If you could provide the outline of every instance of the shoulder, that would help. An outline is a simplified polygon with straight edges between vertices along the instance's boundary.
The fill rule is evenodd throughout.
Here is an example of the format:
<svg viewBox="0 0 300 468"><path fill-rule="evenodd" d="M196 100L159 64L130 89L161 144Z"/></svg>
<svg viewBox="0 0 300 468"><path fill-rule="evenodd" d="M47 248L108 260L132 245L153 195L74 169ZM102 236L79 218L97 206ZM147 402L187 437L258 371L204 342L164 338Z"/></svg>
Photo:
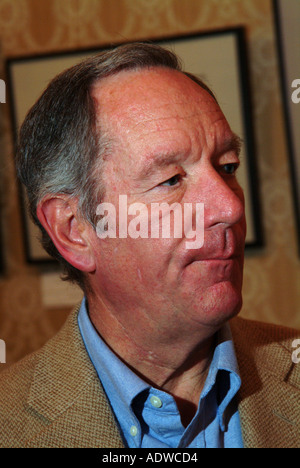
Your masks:
<svg viewBox="0 0 300 468"><path fill-rule="evenodd" d="M299 442L300 408L300 363L293 359L295 344L299 346L300 332L287 327L238 318L231 320L231 328L241 379L241 386L238 396L238 402L244 441L247 447L265 448L270 447L288 447L292 448L298 446Z"/></svg>
<svg viewBox="0 0 300 468"><path fill-rule="evenodd" d="M32 354L19 362L7 368L0 373L0 424L1 428L0 447L10 447L13 440L21 440L26 422L27 409L26 404L30 390L31 385L33 378L36 360L36 354Z"/></svg>
<svg viewBox="0 0 300 468"><path fill-rule="evenodd" d="M264 345L262 344L280 343L284 346L290 347L291 342L300 337L300 330L295 329L279 325L236 317L230 323L231 329L234 336L237 341L247 338L250 343Z"/></svg>
<svg viewBox="0 0 300 468"><path fill-rule="evenodd" d="M24 357L24 358L0 372L0 386L1 390L0 395L0 401L1 415L3 407L4 408L10 409L10 401L12 401L14 406L16 401L21 401L27 397L29 392L31 383L34 379L34 375L37 365L40 361L48 363L52 357L58 359L59 356L55 355L55 350L59 353L66 347L68 335L66 336L70 328L74 328L76 318L77 316L75 310L72 315L71 313L61 330L51 338L38 350Z"/></svg>
<svg viewBox="0 0 300 468"><path fill-rule="evenodd" d="M90 359L81 336L77 320L78 308L67 319L61 330L38 351L0 373L0 444L0 448L50 447L124 447L107 399L100 382L96 371Z"/></svg>
<svg viewBox="0 0 300 468"><path fill-rule="evenodd" d="M51 390L55 390L55 385L61 376L57 375L59 370L63 367L65 361L70 361L67 350L71 347L71 355L74 347L74 337L70 330L74 328L77 316L75 312L70 315L62 329L53 337L40 349L0 372L0 425L1 429L0 436L0 447L12 446L19 443L28 436L27 432L31 425L33 410L31 403L33 396L37 399L47 397L49 402L51 398ZM47 423L46 418L36 418L35 428L38 428L40 423ZM63 377L59 380L63 381Z"/></svg>
<svg viewBox="0 0 300 468"><path fill-rule="evenodd" d="M292 328L236 317L230 323L232 334L240 369L244 372L248 372L251 367L265 373L266 372L283 379L292 378L295 385L300 387L300 360L296 360L297 354L297 348L300 348L300 331ZM300 358L300 350L298 354Z"/></svg>
<svg viewBox="0 0 300 468"><path fill-rule="evenodd" d="M7 406L14 395L17 394L21 397L26 395L26 383L31 381L36 360L36 353L27 356L17 363L12 365L0 372L0 385L1 389L0 396L0 406Z"/></svg>

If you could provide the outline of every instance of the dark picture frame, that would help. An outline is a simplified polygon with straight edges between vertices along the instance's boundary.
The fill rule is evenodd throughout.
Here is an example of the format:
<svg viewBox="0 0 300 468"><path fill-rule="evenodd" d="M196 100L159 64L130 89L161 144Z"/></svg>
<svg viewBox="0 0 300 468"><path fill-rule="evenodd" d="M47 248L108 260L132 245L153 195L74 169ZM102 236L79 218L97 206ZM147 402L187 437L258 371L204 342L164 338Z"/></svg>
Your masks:
<svg viewBox="0 0 300 468"><path fill-rule="evenodd" d="M299 0L273 0L274 18L275 25L281 90L283 105L287 146L292 184L292 192L294 204L296 223L298 246L298 254L300 258L300 130L300 102L296 103L292 101L292 95L296 92L300 98L300 93L292 85L295 80L299 80L298 89L300 85L300 35L299 31L300 27L300 4Z"/></svg>
<svg viewBox="0 0 300 468"><path fill-rule="evenodd" d="M248 67L247 50L244 27L232 28L171 37L165 37L149 41L149 39L142 41L160 44L178 54L182 61L184 69L199 76L212 88L221 107L234 132L241 136L244 142L241 158L243 167L240 171L241 183L245 192L246 206L246 213L248 228L246 243L246 248L261 247L263 243L255 152ZM116 46L102 46L98 48L69 51L43 55L11 58L7 62L8 87L10 95L14 134L16 140L19 127L27 112L53 77L63 70L89 56ZM25 207L25 196L21 190L21 199L23 210L24 237L28 262L43 262L50 260L39 244L37 229L29 218Z"/></svg>

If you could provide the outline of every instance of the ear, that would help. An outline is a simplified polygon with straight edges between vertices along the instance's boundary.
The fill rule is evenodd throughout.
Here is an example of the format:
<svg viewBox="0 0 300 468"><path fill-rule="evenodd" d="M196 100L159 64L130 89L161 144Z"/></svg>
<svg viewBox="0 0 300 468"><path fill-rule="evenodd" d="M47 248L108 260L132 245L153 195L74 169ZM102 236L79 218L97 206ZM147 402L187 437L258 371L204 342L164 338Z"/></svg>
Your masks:
<svg viewBox="0 0 300 468"><path fill-rule="evenodd" d="M46 197L38 204L37 211L37 216L40 222L50 237L56 248L65 260L73 266L78 269L85 272L91 272L95 270L95 262L90 236L93 228L78 215L77 206L77 200L71 199L67 196L61 195L55 195L52 197Z"/></svg>

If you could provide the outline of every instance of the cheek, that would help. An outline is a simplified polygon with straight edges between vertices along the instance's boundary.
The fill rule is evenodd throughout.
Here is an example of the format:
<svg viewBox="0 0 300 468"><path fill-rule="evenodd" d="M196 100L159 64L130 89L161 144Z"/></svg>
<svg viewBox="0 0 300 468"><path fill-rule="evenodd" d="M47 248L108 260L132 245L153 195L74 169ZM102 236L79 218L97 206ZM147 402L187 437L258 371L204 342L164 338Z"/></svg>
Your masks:
<svg viewBox="0 0 300 468"><path fill-rule="evenodd" d="M134 269L139 271L139 278L143 280L145 286L149 286L150 289L160 285L163 283L167 276L174 250L175 249L174 240L170 239L153 239L150 238L146 239L132 239L128 241L127 248L128 258Z"/></svg>
<svg viewBox="0 0 300 468"><path fill-rule="evenodd" d="M170 244L170 240L156 239L133 239L129 237L122 239L106 239L98 240L97 245L94 247L97 252L97 268L98 272L102 272L103 276L107 281L108 277L113 283L124 282L129 282L129 286L134 283L142 282L145 286L149 282L150 289L154 282L159 283L165 277L166 271L173 249Z"/></svg>

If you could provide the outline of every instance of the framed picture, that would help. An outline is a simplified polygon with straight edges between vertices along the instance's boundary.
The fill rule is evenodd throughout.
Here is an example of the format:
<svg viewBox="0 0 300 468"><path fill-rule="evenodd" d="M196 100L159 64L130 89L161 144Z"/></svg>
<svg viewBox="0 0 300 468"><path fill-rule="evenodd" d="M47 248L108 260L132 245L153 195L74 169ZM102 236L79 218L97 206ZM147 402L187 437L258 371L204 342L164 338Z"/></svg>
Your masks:
<svg viewBox="0 0 300 468"><path fill-rule="evenodd" d="M281 81L281 85L285 119L286 132L292 182L294 202L298 235L298 248L300 256L300 130L300 44L299 40L300 18L300 4L299 0L273 0L275 23L277 35L277 42Z"/></svg>
<svg viewBox="0 0 300 468"><path fill-rule="evenodd" d="M248 80L246 46L243 28L234 28L184 36L156 39L150 42L159 44L174 51L182 60L184 69L199 76L212 88L221 107L234 132L238 134L244 141L241 158L243 163L240 172L240 182L245 192L246 206L246 213L248 228L246 243L247 247L257 247L262 245L262 233L261 229L253 132L252 127L250 92ZM96 49L82 50L49 55L28 57L14 58L7 62L13 121L13 126L16 136L19 127L29 109L35 102L52 78L63 70L91 55L98 53L111 47L103 47ZM25 212L24 216L25 238L28 261L43 261L47 259L47 254L43 252L37 240L38 236L36 229Z"/></svg>

